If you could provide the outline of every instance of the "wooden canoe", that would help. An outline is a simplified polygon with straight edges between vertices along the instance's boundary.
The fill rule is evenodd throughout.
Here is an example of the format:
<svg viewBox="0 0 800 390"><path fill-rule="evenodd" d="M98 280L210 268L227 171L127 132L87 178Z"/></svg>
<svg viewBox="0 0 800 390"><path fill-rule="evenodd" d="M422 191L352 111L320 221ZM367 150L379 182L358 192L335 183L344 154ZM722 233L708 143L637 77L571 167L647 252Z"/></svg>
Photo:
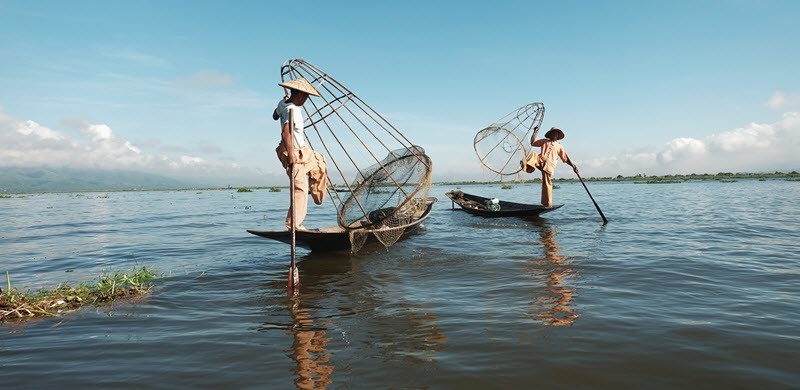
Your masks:
<svg viewBox="0 0 800 390"><path fill-rule="evenodd" d="M351 250L350 234L348 230L338 226L307 230L297 230L295 234L296 246L314 251L347 251ZM430 215L434 203L438 200L435 198L429 198L427 202L426 207L420 215L410 223L404 226L405 230L399 240L402 240L413 234L419 227L422 222ZM291 232L287 230L273 231L268 231L248 229L247 232L262 237L286 243L291 245ZM377 240L373 234L369 234L366 245Z"/></svg>
<svg viewBox="0 0 800 390"><path fill-rule="evenodd" d="M541 205L525 204L499 200L499 210L491 210L487 207L487 203L491 198L470 194L457 190L446 192L446 196L451 199L454 204L458 204L463 210L471 214L487 218L510 217L531 217L555 210L564 205L554 205L550 209Z"/></svg>

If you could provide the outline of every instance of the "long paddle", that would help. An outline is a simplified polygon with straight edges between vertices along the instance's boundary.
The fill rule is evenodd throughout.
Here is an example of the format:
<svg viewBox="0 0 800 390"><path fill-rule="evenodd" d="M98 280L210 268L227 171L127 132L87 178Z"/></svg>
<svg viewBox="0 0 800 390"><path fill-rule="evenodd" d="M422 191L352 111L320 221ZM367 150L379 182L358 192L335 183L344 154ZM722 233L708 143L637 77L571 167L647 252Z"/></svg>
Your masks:
<svg viewBox="0 0 800 390"><path fill-rule="evenodd" d="M579 179L593 203L600 215L603 221L603 225L607 224L608 222L607 218L604 215L602 211L597 203L594 199L588 188L582 179L579 173L573 168L573 170ZM567 157L568 161L572 161L567 155Z"/></svg>
<svg viewBox="0 0 800 390"><path fill-rule="evenodd" d="M290 200L291 248L291 262L288 277L288 289L291 294L299 285L299 274L296 265L296 229L295 222L296 218L295 213L295 164L291 164L290 169ZM293 117L290 109L289 111L289 125L290 133L293 129ZM294 145L289 145L292 147L287 151L290 153L294 153Z"/></svg>

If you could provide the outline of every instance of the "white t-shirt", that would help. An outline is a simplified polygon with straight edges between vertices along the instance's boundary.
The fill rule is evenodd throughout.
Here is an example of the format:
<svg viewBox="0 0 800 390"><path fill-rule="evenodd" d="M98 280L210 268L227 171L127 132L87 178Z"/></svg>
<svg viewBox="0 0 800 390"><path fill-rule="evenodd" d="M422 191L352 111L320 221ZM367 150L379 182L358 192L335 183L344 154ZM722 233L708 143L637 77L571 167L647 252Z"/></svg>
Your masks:
<svg viewBox="0 0 800 390"><path fill-rule="evenodd" d="M281 99L276 108L279 115L281 129L283 128L283 124L289 123L289 116L291 113L293 119L294 129L290 129L292 132L295 149L305 147L306 143L304 133L304 127L302 113L302 108L297 106L292 103L285 100Z"/></svg>

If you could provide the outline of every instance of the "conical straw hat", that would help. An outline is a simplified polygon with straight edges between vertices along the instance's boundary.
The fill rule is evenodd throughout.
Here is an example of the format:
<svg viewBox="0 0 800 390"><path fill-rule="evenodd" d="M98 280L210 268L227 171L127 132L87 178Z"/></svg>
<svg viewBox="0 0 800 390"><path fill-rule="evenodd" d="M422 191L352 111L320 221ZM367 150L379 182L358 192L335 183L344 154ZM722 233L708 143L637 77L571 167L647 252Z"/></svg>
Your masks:
<svg viewBox="0 0 800 390"><path fill-rule="evenodd" d="M557 140L562 140L565 136L565 135L563 131L555 127L553 127L545 134L545 138L550 138L551 133L552 134L554 133L558 134L556 136Z"/></svg>
<svg viewBox="0 0 800 390"><path fill-rule="evenodd" d="M277 85L307 93L310 95L316 96L320 96L319 92L314 88L312 84L307 81L304 77L300 77L300 78L284 82Z"/></svg>

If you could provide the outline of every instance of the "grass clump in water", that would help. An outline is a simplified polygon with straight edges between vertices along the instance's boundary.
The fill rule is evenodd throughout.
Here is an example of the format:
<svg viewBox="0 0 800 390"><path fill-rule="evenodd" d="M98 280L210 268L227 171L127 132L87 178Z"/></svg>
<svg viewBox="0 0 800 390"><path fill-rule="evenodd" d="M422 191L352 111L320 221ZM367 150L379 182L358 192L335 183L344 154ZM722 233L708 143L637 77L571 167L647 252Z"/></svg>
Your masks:
<svg viewBox="0 0 800 390"><path fill-rule="evenodd" d="M269 190L269 192L281 192L281 189L278 187L270 187Z"/></svg>
<svg viewBox="0 0 800 390"><path fill-rule="evenodd" d="M140 296L148 294L152 291L152 282L157 276L153 270L143 266L139 268L134 267L130 272L102 276L96 284L82 283L75 286L61 285L51 290L42 290L35 293L23 293L12 287L10 275L6 271L6 290L0 289L0 322L6 320L56 316L63 312L77 309L87 304L94 304L113 301L120 298Z"/></svg>
<svg viewBox="0 0 800 390"><path fill-rule="evenodd" d="M246 192L252 192L252 190L248 188L239 188L238 187L237 192L241 193Z"/></svg>

